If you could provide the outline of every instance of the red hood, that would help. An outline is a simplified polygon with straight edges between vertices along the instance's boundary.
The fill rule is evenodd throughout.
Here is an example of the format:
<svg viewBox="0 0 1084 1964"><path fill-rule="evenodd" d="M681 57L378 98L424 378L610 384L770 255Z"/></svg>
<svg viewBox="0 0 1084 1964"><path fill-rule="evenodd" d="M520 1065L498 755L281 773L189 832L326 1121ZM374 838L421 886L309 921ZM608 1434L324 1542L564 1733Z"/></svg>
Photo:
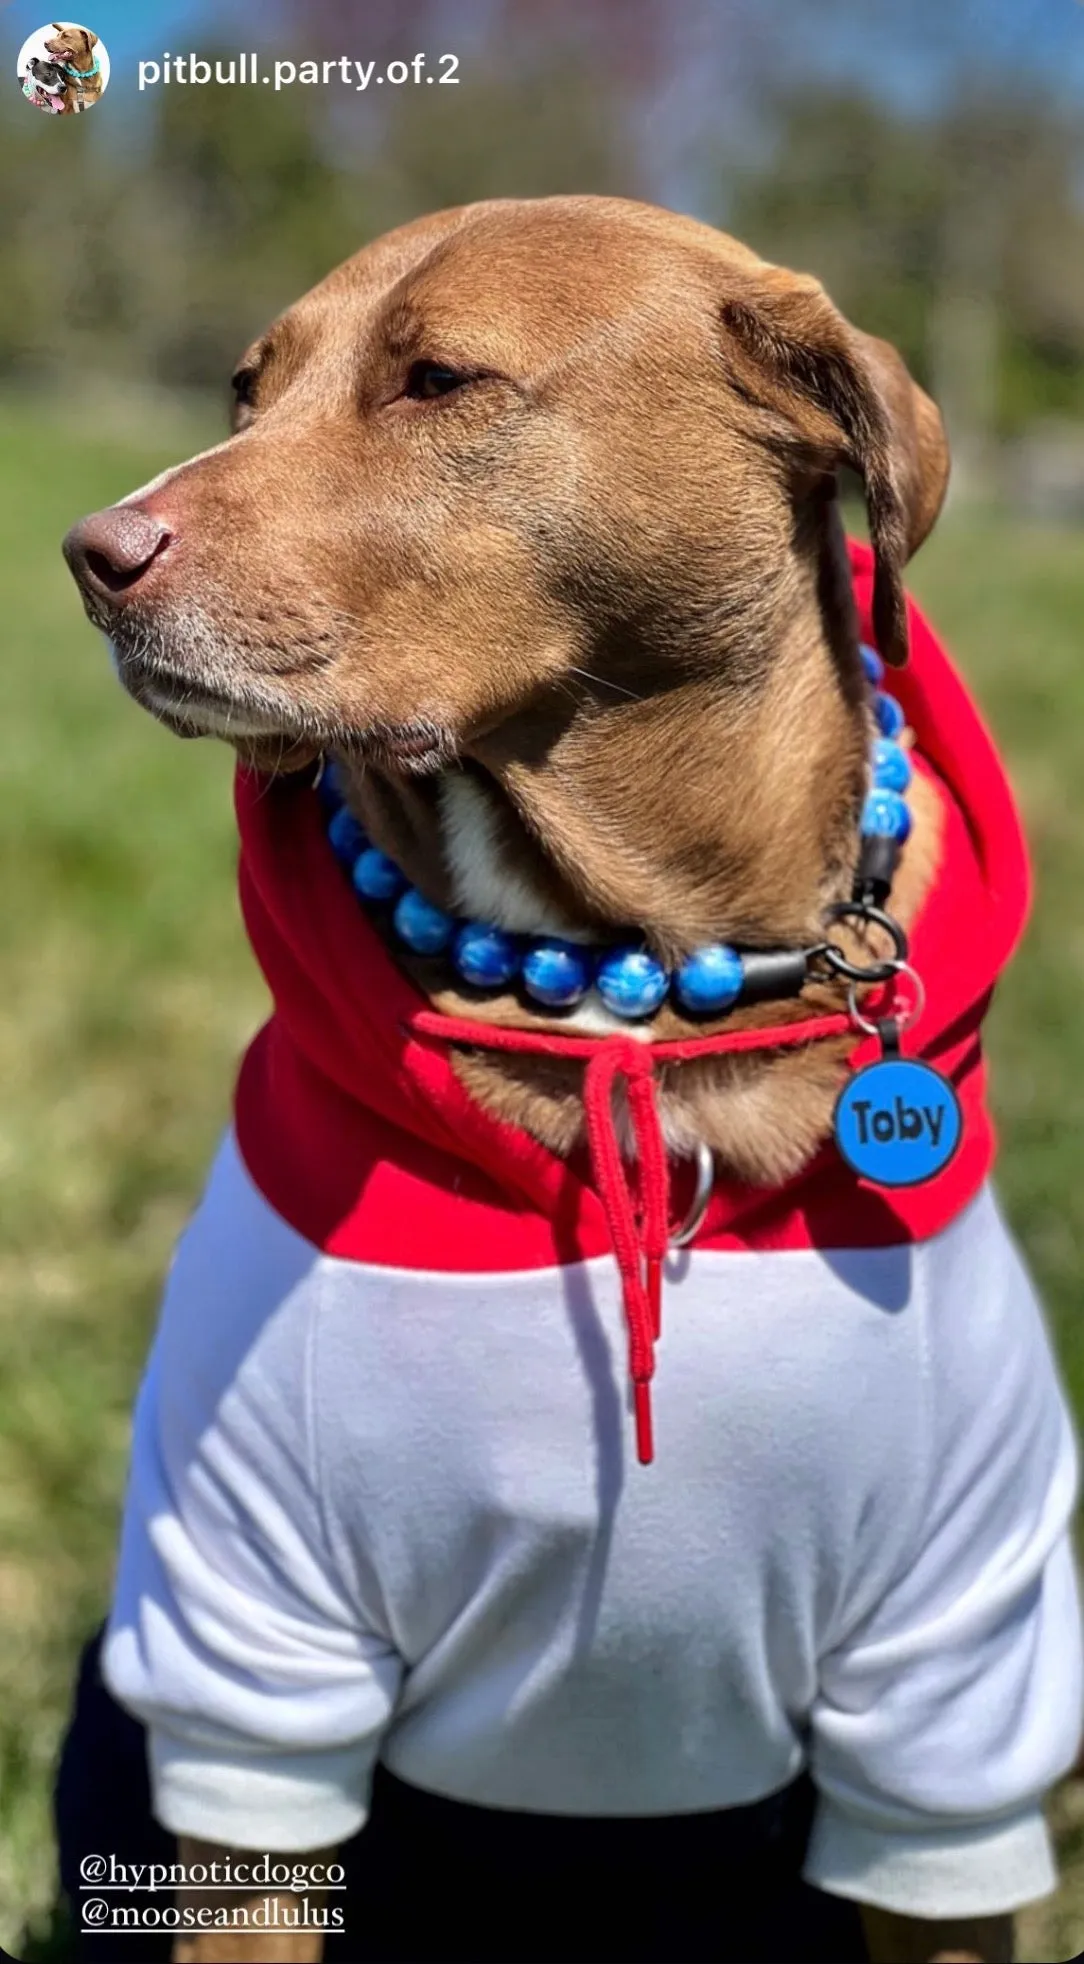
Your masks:
<svg viewBox="0 0 1084 1964"><path fill-rule="evenodd" d="M615 1250L624 1270L639 1254L623 1247L612 1194L600 1196L599 1140L567 1162L485 1113L464 1091L450 1065L447 1043L459 1034L495 1044L501 1036L437 1017L388 955L327 844L318 795L296 780L273 781L238 773L242 911L276 1008L243 1060L236 1102L237 1134L249 1172L275 1209L315 1245L346 1258L420 1269L495 1271L563 1263ZM919 762L941 788L946 820L942 867L911 935L911 957L927 988L927 1008L907 1050L937 1065L955 1084L966 1120L962 1148L942 1174L924 1186L887 1193L867 1186L828 1145L796 1180L772 1191L719 1181L696 1245L715 1248L856 1247L927 1238L947 1225L980 1187L993 1159L993 1134L985 1103L980 1028L994 982L1020 936L1028 905L1028 864L1013 800L992 742L962 682L917 609L910 607L912 660L891 683L915 734ZM612 1039L558 1038L557 1044L597 1063L596 1119L609 1095L597 1073L642 1076L663 1048ZM851 551L864 638L870 638L871 554L858 544ZM691 1168L677 1171L671 1213L679 1221L690 1197ZM867 1062L877 1046L866 1039L855 1045L855 1063ZM819 1018L817 1030L845 1028L844 1020ZM688 1056L708 1046L698 1039L679 1051ZM554 1046L544 1038L527 1038L538 1052ZM750 1042L733 1036L711 1048Z"/></svg>

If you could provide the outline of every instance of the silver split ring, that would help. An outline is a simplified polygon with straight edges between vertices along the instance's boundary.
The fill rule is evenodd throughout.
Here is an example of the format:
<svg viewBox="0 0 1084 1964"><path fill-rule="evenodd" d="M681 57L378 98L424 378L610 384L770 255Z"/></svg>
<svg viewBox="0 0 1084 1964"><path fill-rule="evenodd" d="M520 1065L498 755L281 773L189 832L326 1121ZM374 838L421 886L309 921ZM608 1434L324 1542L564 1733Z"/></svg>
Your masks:
<svg viewBox="0 0 1084 1964"><path fill-rule="evenodd" d="M901 1031L916 1023L922 1016L926 1003L926 991L920 975L908 961L898 959L885 964L893 970L893 979L906 975L914 987L914 1000L909 1006L905 1005L902 1012L893 1008L880 1021L890 1020L898 1024ZM858 983L852 981L848 987L847 1004L852 1024L868 1035L880 1036L879 1024L864 1016L858 1008L857 995Z"/></svg>

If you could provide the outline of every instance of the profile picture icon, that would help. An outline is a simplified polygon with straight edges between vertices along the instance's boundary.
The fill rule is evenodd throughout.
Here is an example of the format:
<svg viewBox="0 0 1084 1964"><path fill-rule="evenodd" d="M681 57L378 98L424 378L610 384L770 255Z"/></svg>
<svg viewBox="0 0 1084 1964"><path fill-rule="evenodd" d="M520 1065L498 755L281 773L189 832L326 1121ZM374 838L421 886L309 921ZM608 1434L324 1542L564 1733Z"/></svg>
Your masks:
<svg viewBox="0 0 1084 1964"><path fill-rule="evenodd" d="M74 21L53 21L35 31L23 44L16 66L23 95L35 107L49 115L79 114L93 106L105 92L109 77L109 58L104 45L94 31Z"/></svg>

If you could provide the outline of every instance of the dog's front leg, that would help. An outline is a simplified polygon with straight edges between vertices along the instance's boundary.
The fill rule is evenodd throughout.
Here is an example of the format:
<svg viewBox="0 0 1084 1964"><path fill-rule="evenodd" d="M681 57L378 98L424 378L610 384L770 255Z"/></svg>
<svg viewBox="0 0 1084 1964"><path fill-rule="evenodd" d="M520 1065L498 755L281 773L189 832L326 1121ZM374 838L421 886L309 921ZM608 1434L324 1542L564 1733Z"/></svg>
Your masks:
<svg viewBox="0 0 1084 1964"><path fill-rule="evenodd" d="M180 1887L175 1898L185 1926L173 1944L173 1964L319 1964L323 1954L323 1931L304 1920L324 1905L325 1893L320 1887L305 1890L225 1887L209 1882ZM335 1850L313 1851L300 1856L232 1849L182 1835L178 1845L178 1863L186 1874L207 1872L234 1873L244 1864L243 1874L266 1859L268 1874L281 1866L291 1871L304 1869L317 1874L335 1859Z"/></svg>
<svg viewBox="0 0 1084 1964"><path fill-rule="evenodd" d="M1014 1952L1013 1918L1009 1915L963 1919L956 1921L933 1921L905 1916L864 1905L862 1912L866 1941L871 1964L1011 1964Z"/></svg>

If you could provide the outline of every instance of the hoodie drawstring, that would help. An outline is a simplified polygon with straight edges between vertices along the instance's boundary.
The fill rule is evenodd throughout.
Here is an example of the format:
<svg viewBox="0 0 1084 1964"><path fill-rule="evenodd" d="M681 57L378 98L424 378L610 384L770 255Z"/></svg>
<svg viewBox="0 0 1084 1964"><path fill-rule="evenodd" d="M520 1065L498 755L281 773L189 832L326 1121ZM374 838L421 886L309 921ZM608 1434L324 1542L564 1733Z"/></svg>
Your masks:
<svg viewBox="0 0 1084 1964"><path fill-rule="evenodd" d="M628 1341L638 1459L649 1465L654 1456L650 1385L655 1369L655 1345L660 1338L663 1265L669 1242L669 1164L656 1102L656 1066L708 1055L783 1048L853 1032L848 1013L819 1014L783 1026L718 1032L711 1036L670 1039L649 1045L616 1035L596 1043L551 1032L475 1022L423 1008L403 1027L412 1035L496 1051L577 1059L585 1064L584 1095L587 1138L594 1187L602 1208L621 1278ZM617 1136L613 1093L620 1082L624 1084L636 1155L636 1187L630 1181Z"/></svg>
<svg viewBox="0 0 1084 1964"><path fill-rule="evenodd" d="M587 1136L596 1188L606 1218L622 1283L624 1312L627 1328L638 1459L648 1465L654 1456L650 1385L655 1367L655 1344L661 1333L662 1268L668 1244L669 1168L654 1093L651 1052L633 1041L615 1040L596 1052L587 1065L584 1090ZM619 1080L624 1082L637 1155L637 1193L634 1197L616 1134L612 1094Z"/></svg>

